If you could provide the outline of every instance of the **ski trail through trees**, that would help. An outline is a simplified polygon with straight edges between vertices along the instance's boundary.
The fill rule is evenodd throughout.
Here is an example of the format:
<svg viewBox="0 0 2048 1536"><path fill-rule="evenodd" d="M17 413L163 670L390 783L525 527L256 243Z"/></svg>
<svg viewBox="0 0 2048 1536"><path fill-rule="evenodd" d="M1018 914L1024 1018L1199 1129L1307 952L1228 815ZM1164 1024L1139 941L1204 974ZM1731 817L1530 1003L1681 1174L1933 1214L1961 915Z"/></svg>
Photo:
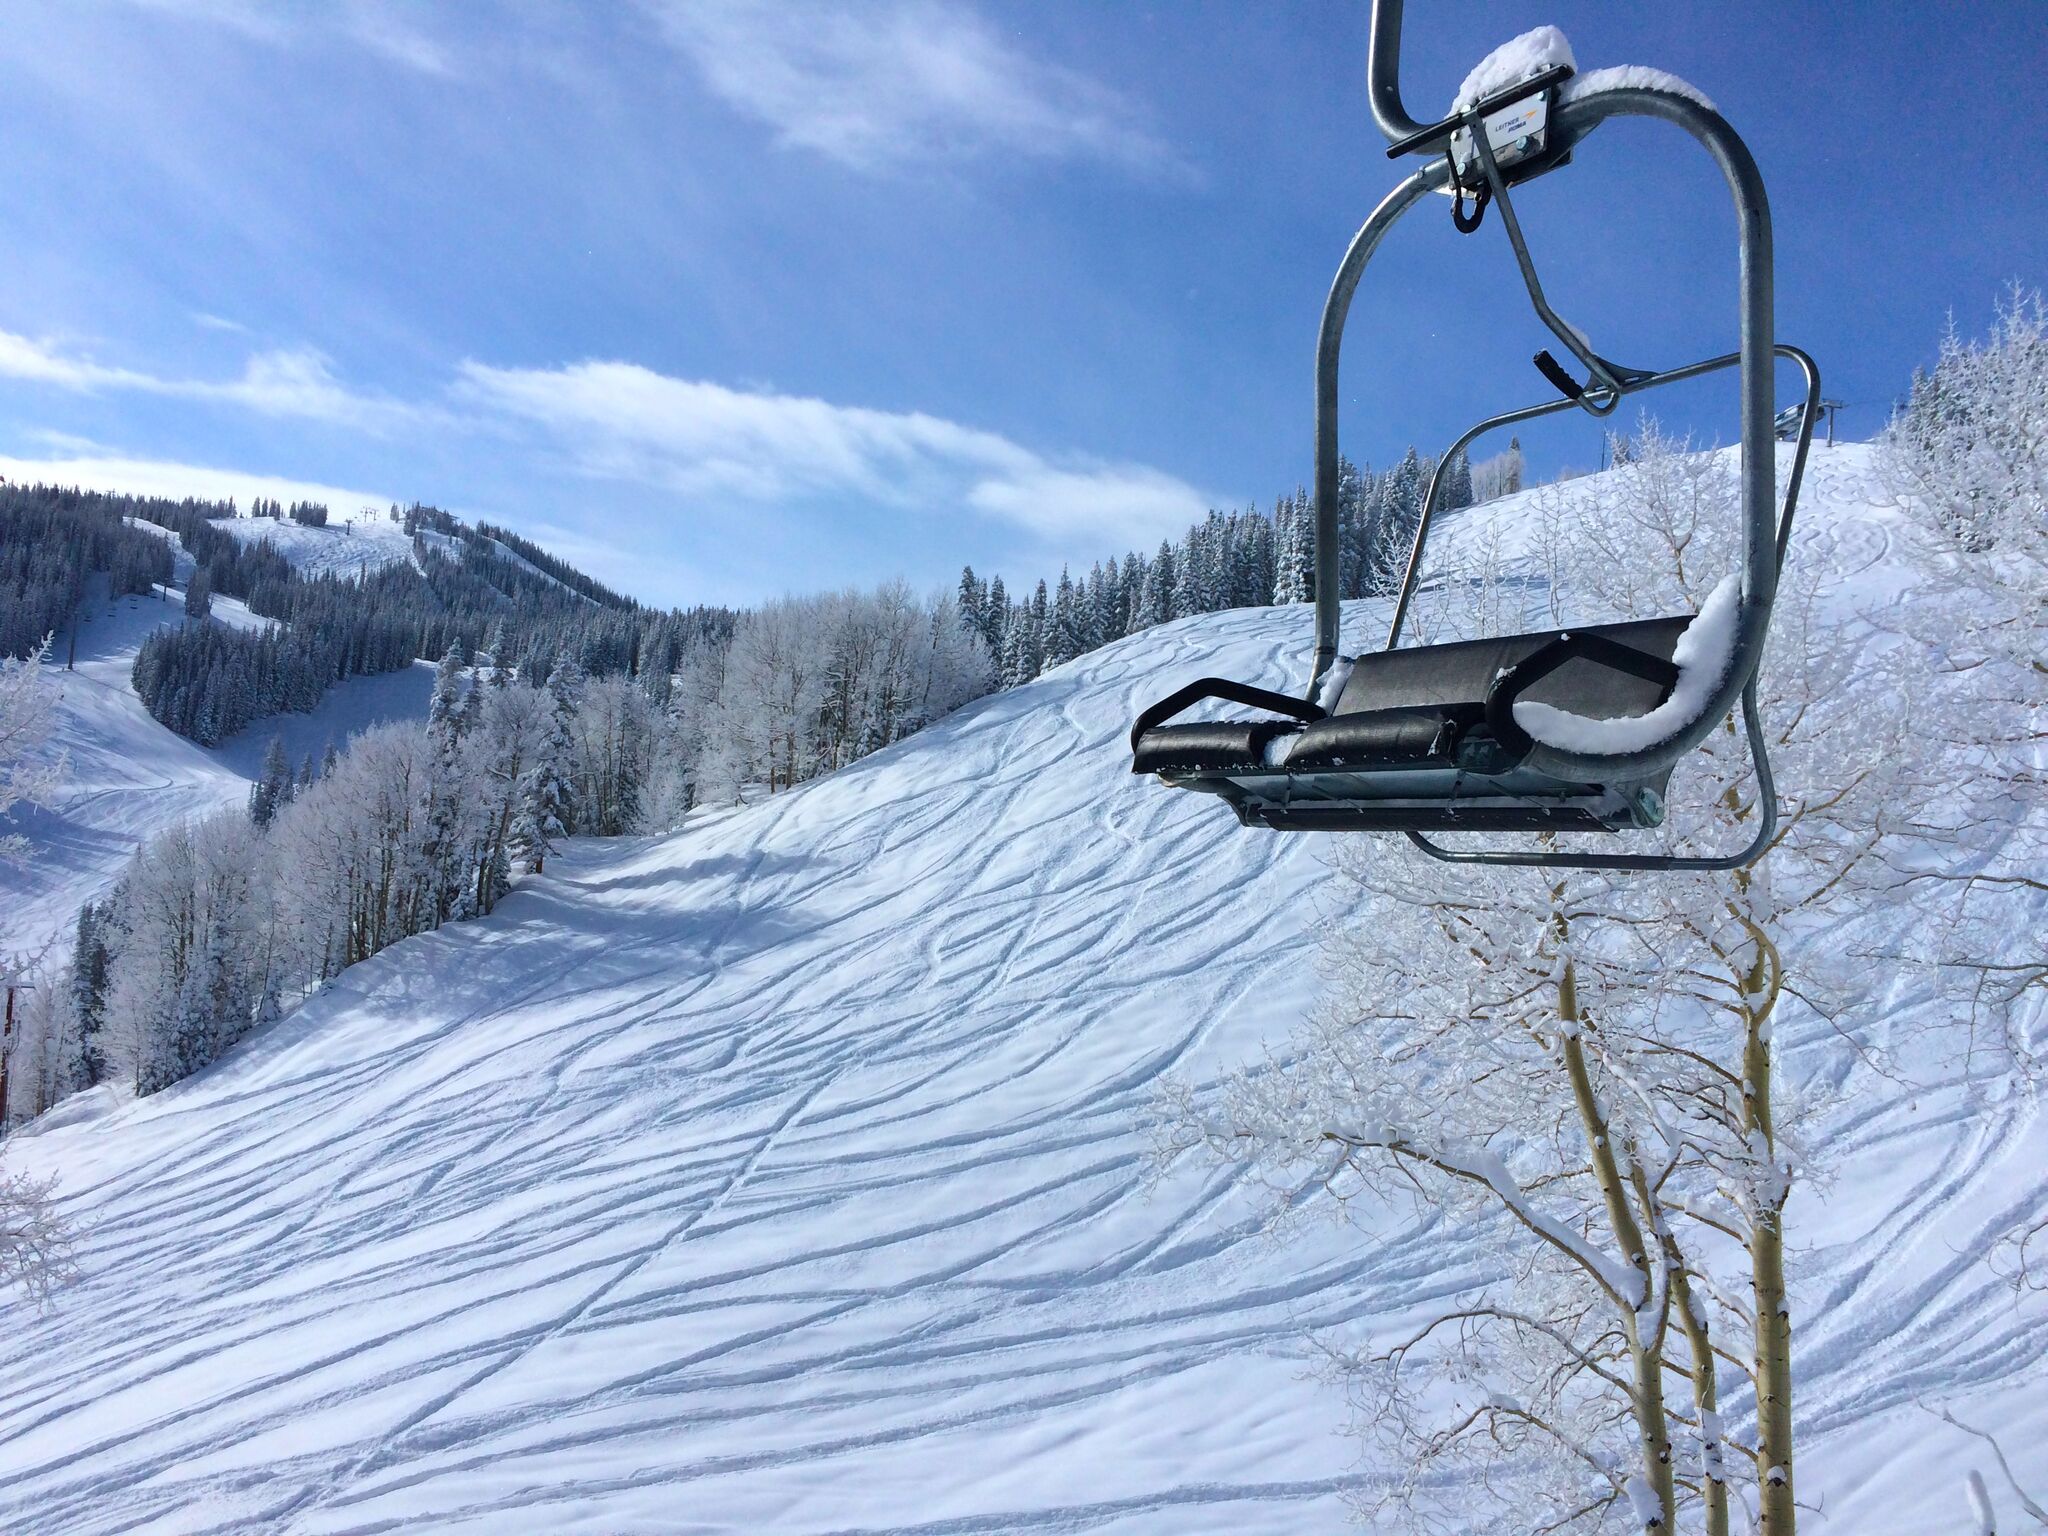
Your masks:
<svg viewBox="0 0 2048 1536"><path fill-rule="evenodd" d="M0 1527L21 1532L641 1531L1274 1533L1341 1528L1346 1493L1374 1483L1309 1339L1386 1340L1470 1286L1485 1253L1457 1224L1397 1202L1340 1226L1316 1182L1293 1191L1277 1231L1241 1173L1183 1159L1156 1168L1150 1131L1161 1074L1179 1071L1205 1091L1282 1039L1316 993L1314 928L1332 893L1315 841L1246 833L1221 808L1131 777L1123 737L1142 705L1202 673L1298 688L1311 640L1300 608L1197 616L1104 648L791 793L697 818L673 839L569 843L486 919L414 937L351 969L299 1011L158 1096L14 1139L9 1162L62 1173L69 1209L87 1225L78 1286L0 1335ZM1827 1111L1848 1172L1795 1212L1816 1248L1796 1259L1805 1498L1826 1498L1831 1527L1879 1536L1938 1528L1957 1503L1948 1442L1913 1400L1940 1383L1966 1384L2036 1483L2048 1420L2036 1374L2048 1326L1967 1253L2036 1190L2048 1143L2038 1112L1938 1042L1939 1025L1909 996L1896 1009L1898 1080L1869 1076L1825 1023L1787 1030L1783 1048L1801 1078L1853 1088ZM1877 521L1858 449L1820 450L1801 541L1870 581L1899 580L1883 540L1844 532ZM1353 605L1349 631L1370 637L1385 604Z"/></svg>

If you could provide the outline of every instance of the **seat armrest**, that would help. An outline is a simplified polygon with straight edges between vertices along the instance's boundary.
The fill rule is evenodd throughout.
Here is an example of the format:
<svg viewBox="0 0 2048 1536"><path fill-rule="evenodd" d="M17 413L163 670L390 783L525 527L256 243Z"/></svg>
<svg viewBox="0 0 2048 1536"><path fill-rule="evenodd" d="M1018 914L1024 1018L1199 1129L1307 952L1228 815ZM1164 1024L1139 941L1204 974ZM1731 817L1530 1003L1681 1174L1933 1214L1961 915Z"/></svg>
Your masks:
<svg viewBox="0 0 2048 1536"><path fill-rule="evenodd" d="M1267 710L1311 723L1324 718L1326 711L1312 702L1226 679L1204 678L1186 685L1139 714L1130 734L1131 747L1134 752L1144 733L1200 701L1213 698Z"/></svg>

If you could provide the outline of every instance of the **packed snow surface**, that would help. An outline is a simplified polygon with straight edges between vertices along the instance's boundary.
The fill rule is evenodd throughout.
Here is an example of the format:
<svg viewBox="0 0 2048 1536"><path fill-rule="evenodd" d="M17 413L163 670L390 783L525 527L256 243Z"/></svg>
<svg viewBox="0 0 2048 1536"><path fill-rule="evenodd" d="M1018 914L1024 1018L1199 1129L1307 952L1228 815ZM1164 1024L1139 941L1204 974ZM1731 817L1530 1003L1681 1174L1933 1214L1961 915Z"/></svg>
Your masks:
<svg viewBox="0 0 2048 1536"><path fill-rule="evenodd" d="M1534 28L1497 47L1467 74L1449 109L1454 114L1465 111L1484 98L1557 65L1575 66L1575 58L1565 34L1555 26L1545 25Z"/></svg>
<svg viewBox="0 0 2048 1536"><path fill-rule="evenodd" d="M354 515L332 512L327 526L305 526L288 518L242 517L212 519L213 524L243 543L269 543L303 577L354 576L413 558L411 537L400 523L391 522L385 513L365 511Z"/></svg>
<svg viewBox="0 0 2048 1536"><path fill-rule="evenodd" d="M1717 584L1675 643L1672 658L1679 675L1667 699L1641 716L1593 719L1535 700L1517 700L1513 706L1515 722L1535 740L1561 750L1595 754L1618 754L1642 750L1672 737L1698 719L1728 671L1735 645L1741 578L1730 575Z"/></svg>
<svg viewBox="0 0 2048 1536"><path fill-rule="evenodd" d="M425 717L434 668L422 662L403 672L347 679L329 689L313 713L267 717L209 750L181 737L154 720L132 688L134 658L145 636L161 626L185 624L182 594L173 588L162 597L99 598L84 605L73 670L66 670L70 636L60 636L44 679L61 694L46 754L64 754L70 767L49 808L17 807L10 821L32 841L35 857L23 868L0 868L0 953L16 956L66 952L79 905L104 895L139 844L180 822L244 803L271 736L282 735L295 767L308 752L318 759L330 741L339 747L355 732L382 720ZM249 628L272 625L236 599L217 594L212 599L212 621ZM189 576L191 559L178 544L182 568Z"/></svg>
<svg viewBox="0 0 2048 1536"><path fill-rule="evenodd" d="M1315 993L1313 924L1337 901L1321 840L1242 830L1221 805L1129 775L1125 734L1137 709L1205 673L1297 689L1312 642L1308 607L1199 616L1118 643L973 707L835 776L654 841L574 845L485 920L406 940L196 1078L140 1103L97 1091L9 1147L10 1164L58 1172L85 1233L80 1280L47 1315L13 1314L0 1343L0 1527L17 1532L173 1532L1281 1533L1342 1529L1344 1492L1376 1479L1308 1337L1385 1340L1438 1309L1487 1262L1462 1229L1403 1204L1267 1234L1238 1175L1186 1158L1150 1178L1148 1121L1162 1074L1186 1072L1201 1091L1292 1028ZM1801 1484L1815 1531L1900 1536L1957 1526L1972 1447L1915 1405L1934 1395L1999 1428L2021 1477L2048 1482L2047 1326L1980 1257L2037 1194L2048 1141L2039 1112L1903 994L1892 1021L1904 1071L1897 1082L1863 1070L1854 1044L1805 1013L1779 1028L1791 1070L1822 1095L1858 1085L1825 1113L1845 1176L1795 1196ZM1796 555L1889 591L1892 515L1870 505L1861 450L1817 450ZM1352 634L1386 621L1375 602L1349 611ZM1313 1219L1328 1197L1311 1183L1294 1204Z"/></svg>

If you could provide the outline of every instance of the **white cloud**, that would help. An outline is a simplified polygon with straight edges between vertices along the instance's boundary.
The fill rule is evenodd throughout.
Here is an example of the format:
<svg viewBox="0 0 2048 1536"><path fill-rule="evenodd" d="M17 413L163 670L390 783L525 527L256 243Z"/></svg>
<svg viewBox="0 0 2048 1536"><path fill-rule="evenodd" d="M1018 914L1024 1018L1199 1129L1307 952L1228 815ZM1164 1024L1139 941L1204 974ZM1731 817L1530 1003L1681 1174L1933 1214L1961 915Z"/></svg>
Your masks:
<svg viewBox="0 0 2048 1536"><path fill-rule="evenodd" d="M1210 503L1179 479L1149 467L1107 465L1077 470L1038 463L1013 476L984 478L971 487L966 500L978 510L1030 530L1049 542L1067 543L1097 535L1129 547L1149 548L1160 539L1180 536L1190 524L1200 520Z"/></svg>
<svg viewBox="0 0 2048 1536"><path fill-rule="evenodd" d="M0 330L0 377L45 384L75 392L127 391L237 405L267 416L299 418L380 431L419 417L421 410L395 400L353 392L336 378L325 355L311 349L275 350L251 355L239 379L217 381L163 377L125 367L105 365L67 352L52 344Z"/></svg>
<svg viewBox="0 0 2048 1536"><path fill-rule="evenodd" d="M39 459L0 455L0 478L15 483L41 483L170 498L217 499L231 497L245 505L258 496L283 501L308 500L323 503L340 515L365 507L384 508L401 499L378 493L279 476L175 462L102 455Z"/></svg>
<svg viewBox="0 0 2048 1536"><path fill-rule="evenodd" d="M306 7L281 5L272 0L128 0L138 8L222 28L273 47L320 46L331 39L340 38L413 72L444 78L455 74L448 48L409 20L410 8L400 8L382 0L330 0L327 5Z"/></svg>
<svg viewBox="0 0 2048 1536"><path fill-rule="evenodd" d="M456 73L449 47L413 25L390 7L367 0L357 0L342 7L337 18L340 32L358 45L413 72L441 78L452 78Z"/></svg>
<svg viewBox="0 0 2048 1536"><path fill-rule="evenodd" d="M1021 531L1049 554L1084 554L1112 547L1145 547L1181 532L1211 504L1196 488L1161 470L1074 454L1044 455L999 434L928 414L842 405L811 397L677 378L623 361L587 361L555 368L517 369L466 361L441 400L405 401L356 392L337 379L324 356L313 350L272 350L251 355L238 379L176 379L96 360L73 349L0 330L0 376L83 394L126 392L222 404L274 418L301 419L370 433L493 431L528 451L535 426L584 475L664 489L701 502L790 509L856 503L914 513L968 512ZM82 438L49 442L68 458L12 461L11 478L62 478L112 488L109 472L129 477L118 487L170 495L317 496L286 480L126 458Z"/></svg>
<svg viewBox="0 0 2048 1536"><path fill-rule="evenodd" d="M64 356L54 346L0 330L0 376L46 384L73 391L90 392L105 389L152 389L159 382L146 375L123 368L103 366L90 361Z"/></svg>
<svg viewBox="0 0 2048 1536"><path fill-rule="evenodd" d="M684 493L771 504L845 497L912 509L969 508L1054 544L1085 535L1094 545L1147 545L1182 531L1210 504L1195 488L1159 470L1068 456L1055 462L1002 436L922 413L884 411L666 376L629 362L585 362L557 369L501 369L470 361L462 366L458 394L469 404L547 428L585 473L668 488Z"/></svg>
<svg viewBox="0 0 2048 1536"><path fill-rule="evenodd" d="M1145 175L1184 179L1188 169L1127 98L1081 72L1032 58L1006 41L970 7L938 0L875 0L852 7L821 0L643 0L668 39L691 60L709 88L730 106L772 128L780 142L817 152L865 172L992 151L1050 159L1087 159L1108 162Z"/></svg>

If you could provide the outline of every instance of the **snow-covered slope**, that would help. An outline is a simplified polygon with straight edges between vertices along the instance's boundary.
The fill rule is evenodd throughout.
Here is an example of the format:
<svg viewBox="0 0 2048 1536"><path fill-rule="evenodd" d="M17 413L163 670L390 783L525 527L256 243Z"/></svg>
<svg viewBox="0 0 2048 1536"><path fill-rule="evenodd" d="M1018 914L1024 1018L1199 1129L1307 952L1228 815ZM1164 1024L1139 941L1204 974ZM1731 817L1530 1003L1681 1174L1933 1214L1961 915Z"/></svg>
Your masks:
<svg viewBox="0 0 2048 1536"><path fill-rule="evenodd" d="M461 537L424 528L419 532L429 549L459 562L468 548L482 546L496 558L543 581L573 596L582 596L566 583L533 563L510 546L499 540L471 532Z"/></svg>
<svg viewBox="0 0 2048 1536"><path fill-rule="evenodd" d="M160 625L183 623L182 601L174 592L166 599L132 596L94 603L79 630L75 671L62 671L67 651L59 649L46 676L62 693L48 751L65 753L69 766L57 802L47 810L18 807L13 818L30 840L34 855L28 866L0 871L8 911L0 924L0 948L33 955L68 932L82 901L100 896L139 843L182 818L203 815L245 797L248 784L204 749L165 728L150 716L129 681L134 659L143 639Z"/></svg>
<svg viewBox="0 0 2048 1536"><path fill-rule="evenodd" d="M1134 712L1173 684L1207 672L1292 686L1309 642L1306 608L1221 614L1164 626L988 700L837 776L656 842L576 846L484 920L397 945L200 1077L139 1104L92 1095L10 1148L10 1161L61 1172L86 1236L80 1285L0 1339L0 1525L24 1531L1304 1532L1341 1528L1343 1490L1376 1476L1342 1434L1342 1393L1310 1375L1312 1330L1397 1325L1458 1286L1476 1260L1456 1234L1400 1208L1357 1228L1307 1221L1264 1235L1232 1175L1186 1161L1147 1181L1149 1101L1170 1069L1207 1081L1286 1032L1314 992L1312 922L1329 889L1316 840L1241 831L1219 807L1129 776L1124 738ZM1833 1118L1850 1178L1801 1196L1796 1221L1821 1244L1798 1277L1805 1497L1825 1501L1827 1531L1908 1534L1955 1527L1960 1498L1947 1432L1912 1405L1916 1392L1965 1393L2036 1480L2048 1479L2047 1325L1980 1262L1985 1233L2037 1188L2048 1137L2035 1109L1929 1049L1906 1084L1874 1079ZM1861 504L1859 454L1824 455L1806 528L1841 558L1883 564L1884 523ZM1798 1070L1844 1076L1856 1053L1821 1025L1786 1043Z"/></svg>
<svg viewBox="0 0 2048 1536"><path fill-rule="evenodd" d="M434 669L421 662L404 672L349 679L330 688L315 712L266 718L210 750L182 738L153 719L131 686L133 662L144 637L161 625L184 623L181 594L173 590L164 598L131 597L93 603L79 633L75 670L63 671L68 649L61 645L46 676L62 692L48 753L65 753L70 767L56 803L44 811L18 806L11 821L29 837L35 856L26 867L0 869L0 953L35 956L52 943L63 949L80 904L103 894L139 843L178 822L244 802L271 736L282 734L295 762L382 720L424 717ZM245 628L270 625L235 598L213 597L213 619ZM188 575L191 560L179 544L179 556Z"/></svg>
<svg viewBox="0 0 2048 1536"><path fill-rule="evenodd" d="M228 532L240 543L268 542L302 575L315 578L326 575L351 576L412 558L412 540L401 524L390 521L384 514L356 514L351 518L337 512L328 526L312 527L286 519L243 517L213 519L213 525Z"/></svg>

